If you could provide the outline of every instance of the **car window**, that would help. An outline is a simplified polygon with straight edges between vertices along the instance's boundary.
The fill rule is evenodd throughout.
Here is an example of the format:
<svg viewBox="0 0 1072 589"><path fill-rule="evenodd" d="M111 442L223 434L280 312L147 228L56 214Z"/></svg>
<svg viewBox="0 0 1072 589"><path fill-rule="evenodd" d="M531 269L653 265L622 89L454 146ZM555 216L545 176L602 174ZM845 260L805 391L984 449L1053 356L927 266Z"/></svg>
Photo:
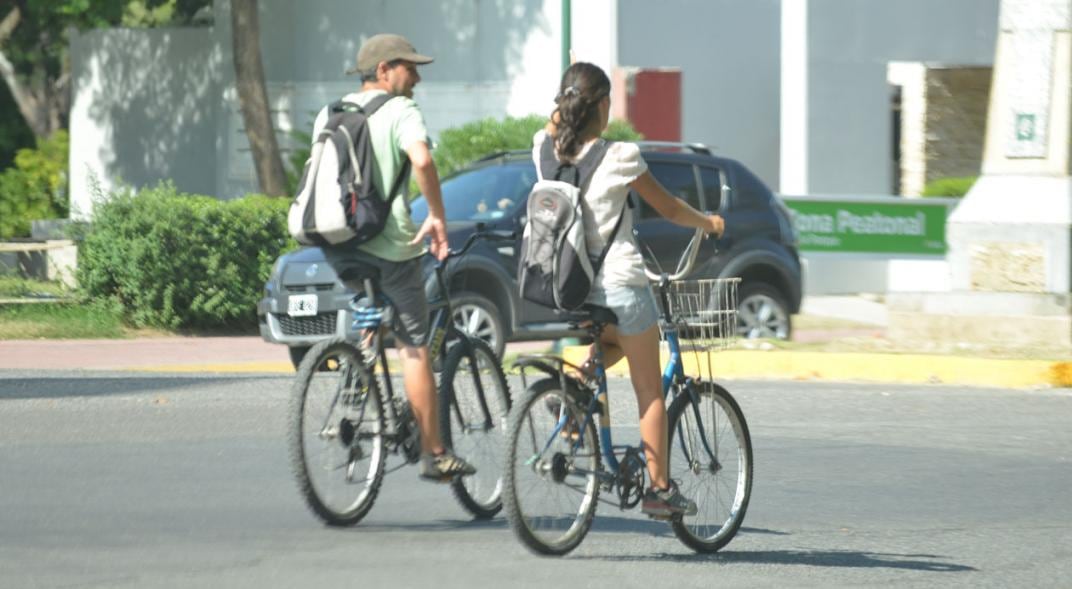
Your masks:
<svg viewBox="0 0 1072 589"><path fill-rule="evenodd" d="M705 166L699 167L701 183L704 191L705 209L711 211L716 211L721 208L722 190L723 181L721 172L718 169Z"/></svg>
<svg viewBox="0 0 1072 589"><path fill-rule="evenodd" d="M683 199L695 208L701 208L698 189L692 165L688 164L657 162L649 163L649 170L658 182L671 194ZM641 204L641 219L656 218L661 216L645 201L634 193L633 197Z"/></svg>
<svg viewBox="0 0 1072 589"><path fill-rule="evenodd" d="M530 161L509 164L484 166L458 174L441 182L446 221L490 221L510 215L516 207L524 202L537 179L535 167ZM419 224L427 215L427 204L422 195L418 195L411 203L411 210L414 221Z"/></svg>
<svg viewBox="0 0 1072 589"><path fill-rule="evenodd" d="M759 178L745 166L734 167L734 187L735 193L734 206L743 209L766 209L770 207L771 196L772 192Z"/></svg>

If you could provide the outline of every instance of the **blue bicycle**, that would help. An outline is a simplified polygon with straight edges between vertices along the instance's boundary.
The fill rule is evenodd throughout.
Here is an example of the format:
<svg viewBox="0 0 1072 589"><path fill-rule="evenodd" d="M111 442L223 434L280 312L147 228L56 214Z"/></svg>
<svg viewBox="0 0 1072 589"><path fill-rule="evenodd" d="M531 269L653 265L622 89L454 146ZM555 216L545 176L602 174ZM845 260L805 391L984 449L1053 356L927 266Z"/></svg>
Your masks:
<svg viewBox="0 0 1072 589"><path fill-rule="evenodd" d="M605 325L617 320L608 309L587 305L569 318L574 327L584 326L595 344L595 376L584 383L571 375L577 367L554 355L524 356L516 362L526 386L531 370L540 374L510 412L504 473L503 506L513 531L525 546L539 554L564 555L578 546L589 530L602 492L616 494L616 501L604 501L625 510L638 505L647 486L647 470L643 450L638 446L617 446L612 441L605 366L599 337ZM697 231L672 276L647 270L662 305L661 328L670 359L663 373L663 391L667 397L669 433L669 472L684 494L697 502L698 512L693 516L671 518L670 523L678 539L698 552L715 552L727 544L740 528L748 505L752 481L752 450L748 428L742 410L727 390L713 381L712 351L725 345L736 333L736 296L739 279L681 281L691 272L703 234Z"/></svg>

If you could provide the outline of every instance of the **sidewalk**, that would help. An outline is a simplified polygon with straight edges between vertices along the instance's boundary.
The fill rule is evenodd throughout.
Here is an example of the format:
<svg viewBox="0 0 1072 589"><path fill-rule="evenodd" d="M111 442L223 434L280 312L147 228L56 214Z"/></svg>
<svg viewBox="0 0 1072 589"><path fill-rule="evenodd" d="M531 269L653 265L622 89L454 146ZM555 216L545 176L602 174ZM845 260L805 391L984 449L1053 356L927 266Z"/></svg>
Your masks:
<svg viewBox="0 0 1072 589"><path fill-rule="evenodd" d="M744 342L737 349L716 353L711 362L720 378L743 378L949 384L978 386L1047 388L1072 386L1072 362L1053 358L1001 359L958 353L952 355L882 348L886 319L883 303L863 297L819 297L806 300L801 315L794 317L795 327L792 343L780 348L775 344ZM158 372L231 372L294 373L285 347L253 337L173 337L124 340L0 340L0 369L153 371ZM546 351L552 342L523 342L507 344L507 355ZM569 360L581 360L586 348L574 345L563 350ZM628 366L623 362L613 368L611 374L628 375Z"/></svg>

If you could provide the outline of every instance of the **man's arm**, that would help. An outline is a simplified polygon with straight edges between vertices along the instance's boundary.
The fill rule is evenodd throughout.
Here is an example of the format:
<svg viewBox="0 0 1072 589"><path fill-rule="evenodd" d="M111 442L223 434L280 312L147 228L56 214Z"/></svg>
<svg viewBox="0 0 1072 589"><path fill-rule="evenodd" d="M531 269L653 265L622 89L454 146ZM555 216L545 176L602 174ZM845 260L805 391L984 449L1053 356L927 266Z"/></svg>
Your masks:
<svg viewBox="0 0 1072 589"><path fill-rule="evenodd" d="M407 153L411 163L414 176L421 193L425 198L428 208L428 215L414 239L411 243L419 243L426 237L431 238L430 251L438 259L442 260L447 256L448 246L445 224L445 214L437 170L426 141L416 141L408 148Z"/></svg>

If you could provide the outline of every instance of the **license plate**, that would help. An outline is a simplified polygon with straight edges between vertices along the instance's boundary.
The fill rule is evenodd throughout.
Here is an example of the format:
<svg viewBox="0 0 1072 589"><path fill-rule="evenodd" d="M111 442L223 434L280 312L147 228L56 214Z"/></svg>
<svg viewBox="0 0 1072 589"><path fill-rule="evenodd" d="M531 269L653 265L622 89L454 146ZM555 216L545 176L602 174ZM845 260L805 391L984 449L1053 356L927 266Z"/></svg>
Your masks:
<svg viewBox="0 0 1072 589"><path fill-rule="evenodd" d="M293 317L308 316L316 315L318 307L318 299L316 294L307 294L303 295L291 295L288 299L288 315Z"/></svg>

